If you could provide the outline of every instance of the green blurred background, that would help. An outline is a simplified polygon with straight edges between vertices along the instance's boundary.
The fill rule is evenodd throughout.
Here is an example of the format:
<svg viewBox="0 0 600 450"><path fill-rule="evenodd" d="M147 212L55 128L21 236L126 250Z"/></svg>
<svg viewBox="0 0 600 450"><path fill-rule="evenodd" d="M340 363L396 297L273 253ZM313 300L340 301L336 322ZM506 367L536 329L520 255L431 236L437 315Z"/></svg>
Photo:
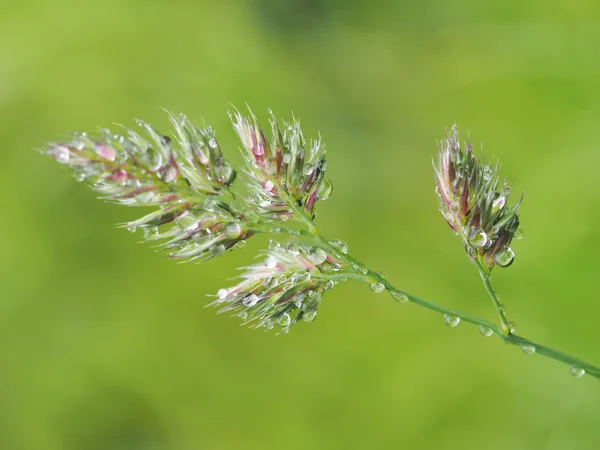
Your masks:
<svg viewBox="0 0 600 450"><path fill-rule="evenodd" d="M334 195L320 206L319 225L326 236L347 240L351 253L413 294L495 320L495 315L476 273L437 210L431 166L437 140L454 121L491 155L499 156L517 191L527 190L522 215L525 238L514 245L518 258L510 270L497 270L494 281L521 333L600 364L598 291L600 195L598 123L600 119L600 5L591 1L422 1L294 0L150 1L1 0L0 9L0 189L3 203L0 224L0 450L388 449L597 449L600 441L600 386L594 378L573 379L567 368L481 336L468 324L451 330L438 315L370 293L368 287L349 282L328 293L317 321L281 336L240 328L237 321L203 308L211 295L268 241L258 236L243 250L203 265L178 265L138 243L142 237L116 229L112 224L137 217L140 211L103 204L50 160L32 150L73 131L143 118L166 130L168 121L162 107L210 122L232 161L242 160L225 111L247 102L264 119L268 107L288 119L292 109L310 137L320 131L327 145Z"/></svg>

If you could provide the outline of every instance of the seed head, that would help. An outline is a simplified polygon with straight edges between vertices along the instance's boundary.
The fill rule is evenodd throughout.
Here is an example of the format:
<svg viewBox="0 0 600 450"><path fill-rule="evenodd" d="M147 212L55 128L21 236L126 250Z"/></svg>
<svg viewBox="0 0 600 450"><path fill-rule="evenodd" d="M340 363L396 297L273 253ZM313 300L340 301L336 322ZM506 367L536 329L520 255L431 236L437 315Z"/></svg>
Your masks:
<svg viewBox="0 0 600 450"><path fill-rule="evenodd" d="M255 328L265 327L268 331L277 325L286 333L290 327L301 320L308 322L313 321L321 304L322 294L336 283L328 277L335 269L332 260L324 250L301 243L290 242L285 248L275 242L268 251L262 253L260 263L246 267L240 283L228 289L220 289L215 300L211 305L221 306L219 313L232 312L243 320L244 324L249 324ZM322 258L314 258L315 253L323 254Z"/></svg>
<svg viewBox="0 0 600 450"><path fill-rule="evenodd" d="M512 207L507 206L511 187L506 180L500 180L498 162L493 166L486 164L481 157L473 154L471 141L467 140L462 149L459 142L458 130L455 124L439 144L438 162L434 169L437 186L436 191L440 199L440 209L448 224L464 240L467 250L471 256L478 259L489 273L494 266L506 267L513 263L514 254L510 246L512 239L520 236L518 211L523 197Z"/></svg>

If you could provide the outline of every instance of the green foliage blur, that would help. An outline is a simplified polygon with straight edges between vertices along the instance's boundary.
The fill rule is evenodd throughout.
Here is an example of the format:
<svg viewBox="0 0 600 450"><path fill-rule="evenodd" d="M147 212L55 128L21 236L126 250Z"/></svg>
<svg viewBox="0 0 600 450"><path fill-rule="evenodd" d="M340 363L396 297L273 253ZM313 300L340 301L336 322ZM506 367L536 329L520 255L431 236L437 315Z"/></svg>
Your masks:
<svg viewBox="0 0 600 450"><path fill-rule="evenodd" d="M132 127L137 116L167 131L166 109L211 123L231 161L242 162L226 111L247 104L264 120L269 106L281 117L299 116L308 137L321 132L328 148L329 174L335 185L334 195L321 205L317 222L326 236L348 241L350 253L413 294L495 320L493 307L461 247L438 212L431 167L437 140L454 122L490 155L499 156L517 194L526 191L521 217L526 238L515 243L516 263L509 269L495 271L494 282L519 333L600 364L598 281L600 242L600 140L600 5L591 1L470 1L246 0L196 1L174 0L3 0L0 4L0 188L0 450L396 449L581 450L599 448L600 386L595 379L570 377L568 368L482 337L473 326L445 327L442 317L370 292L367 286L348 281L327 294L316 322L297 325L287 337L241 328L238 321L204 308L209 298L267 245L268 237L254 237L244 249L202 265L179 265L138 242L144 239L112 225L141 216L142 210L103 204L52 160L34 151L70 132L121 123Z"/></svg>

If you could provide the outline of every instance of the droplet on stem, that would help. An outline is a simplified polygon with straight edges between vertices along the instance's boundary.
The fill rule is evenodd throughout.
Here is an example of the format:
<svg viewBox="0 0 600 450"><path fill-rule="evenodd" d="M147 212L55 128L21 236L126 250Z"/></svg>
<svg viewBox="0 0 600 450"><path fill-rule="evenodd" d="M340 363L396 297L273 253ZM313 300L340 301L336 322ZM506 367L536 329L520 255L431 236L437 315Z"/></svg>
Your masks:
<svg viewBox="0 0 600 450"><path fill-rule="evenodd" d="M509 247L504 247L496 252L493 257L494 262L497 266L502 267L506 267L510 266L513 262L515 257L513 250Z"/></svg>
<svg viewBox="0 0 600 450"><path fill-rule="evenodd" d="M409 297L405 294L401 292L395 291L391 291L391 296L397 301L401 303L405 303L409 301Z"/></svg>
<svg viewBox="0 0 600 450"><path fill-rule="evenodd" d="M571 375L577 378L580 378L584 376L586 372L585 373L585 369L573 366L570 369L570 371Z"/></svg>
<svg viewBox="0 0 600 450"><path fill-rule="evenodd" d="M536 351L536 350L535 346L527 344L526 345L522 345L521 348L524 353L528 355L531 355L535 353Z"/></svg>
<svg viewBox="0 0 600 450"><path fill-rule="evenodd" d="M344 241L340 240L332 240L328 242L330 245L341 253L343 254L347 254L348 250L348 246Z"/></svg>
<svg viewBox="0 0 600 450"><path fill-rule="evenodd" d="M493 334L493 330L487 327L483 326L479 326L479 331L481 335L485 337L489 337Z"/></svg>
<svg viewBox="0 0 600 450"><path fill-rule="evenodd" d="M385 288L385 287L382 283L378 282L374 282L370 284L370 288L374 293L378 293L382 292Z"/></svg>
<svg viewBox="0 0 600 450"><path fill-rule="evenodd" d="M460 322L461 320L459 317L448 314L445 314L444 316L444 320L446 324L452 328L456 327Z"/></svg>
<svg viewBox="0 0 600 450"><path fill-rule="evenodd" d="M320 265L320 264L324 263L327 258L327 256L326 252L322 249L318 247L313 247L311 248L310 248L307 254L307 258L316 265Z"/></svg>

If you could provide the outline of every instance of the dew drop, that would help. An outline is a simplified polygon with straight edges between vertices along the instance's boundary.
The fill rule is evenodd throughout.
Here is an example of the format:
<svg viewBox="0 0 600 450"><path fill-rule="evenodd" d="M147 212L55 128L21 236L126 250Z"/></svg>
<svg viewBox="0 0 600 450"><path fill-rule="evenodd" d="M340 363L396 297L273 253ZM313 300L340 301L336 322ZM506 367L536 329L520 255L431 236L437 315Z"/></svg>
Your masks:
<svg viewBox="0 0 600 450"><path fill-rule="evenodd" d="M233 246L236 248L240 249L245 247L246 245L246 241L244 240L240 240Z"/></svg>
<svg viewBox="0 0 600 450"><path fill-rule="evenodd" d="M320 307L322 301L322 297L319 293L312 291L308 292L302 305L302 309L304 312L315 311Z"/></svg>
<svg viewBox="0 0 600 450"><path fill-rule="evenodd" d="M515 240L519 240L523 238L524 234L523 229L520 227L518 227L514 233L513 237Z"/></svg>
<svg viewBox="0 0 600 450"><path fill-rule="evenodd" d="M259 297L255 294L250 294L246 296L242 299L243 306L244 305L250 307L255 306L259 300Z"/></svg>
<svg viewBox="0 0 600 450"><path fill-rule="evenodd" d="M109 161L115 161L116 157L116 151L110 146L106 144L99 142L95 144L95 150L98 155L103 158Z"/></svg>
<svg viewBox="0 0 600 450"><path fill-rule="evenodd" d="M271 234L276 234L280 233L281 229L278 227L273 227L269 230Z"/></svg>
<svg viewBox="0 0 600 450"><path fill-rule="evenodd" d="M218 144L216 139L214 137L210 139L208 143L211 148L217 148Z"/></svg>
<svg viewBox="0 0 600 450"><path fill-rule="evenodd" d="M269 269L274 269L277 265L277 261L275 257L271 255L270 255L265 259L264 263L265 267Z"/></svg>
<svg viewBox="0 0 600 450"><path fill-rule="evenodd" d="M176 224L184 231L190 231L195 230L198 226L198 219L191 214L186 212L186 213L180 216L176 220Z"/></svg>
<svg viewBox="0 0 600 450"><path fill-rule="evenodd" d="M212 212L216 212L218 209L218 204L216 200L212 199L208 199L203 203L202 207L207 211Z"/></svg>
<svg viewBox="0 0 600 450"><path fill-rule="evenodd" d="M274 187L274 183L270 180L267 180L261 184L264 190L268 192L272 191Z"/></svg>
<svg viewBox="0 0 600 450"><path fill-rule="evenodd" d="M471 238L470 241L471 246L477 248L481 248L485 246L487 244L488 238L487 234L485 232L481 231Z"/></svg>
<svg viewBox="0 0 600 450"><path fill-rule="evenodd" d="M341 253L343 254L347 254L348 250L348 246L344 241L340 240L333 240L328 242L330 245Z"/></svg>
<svg viewBox="0 0 600 450"><path fill-rule="evenodd" d="M584 376L586 372L585 371L583 368L581 368L573 366L573 367L570 368L570 371L571 375L577 378L580 378Z"/></svg>
<svg viewBox="0 0 600 450"><path fill-rule="evenodd" d="M307 258L313 263L316 265L319 265L325 262L327 258L327 255L325 251L319 247L314 247L310 248L307 254Z"/></svg>
<svg viewBox="0 0 600 450"><path fill-rule="evenodd" d="M407 295L403 293L395 291L391 291L391 296L397 301L401 303L405 303L409 301L409 299Z"/></svg>
<svg viewBox="0 0 600 450"><path fill-rule="evenodd" d="M497 266L502 267L506 267L510 266L513 262L515 257L513 250L509 247L504 247L496 252L493 257L494 262Z"/></svg>
<svg viewBox="0 0 600 450"><path fill-rule="evenodd" d="M70 152L67 146L59 145L53 148L49 153L50 155L54 157L56 161L62 164L68 164L70 159Z"/></svg>
<svg viewBox="0 0 600 450"><path fill-rule="evenodd" d="M146 151L143 156L143 163L152 171L157 171L161 167L163 162L163 158L161 154L153 148L149 147Z"/></svg>
<svg viewBox="0 0 600 450"><path fill-rule="evenodd" d="M135 225L131 224L127 226L127 230L132 233L135 233L137 228L136 227Z"/></svg>
<svg viewBox="0 0 600 450"><path fill-rule="evenodd" d="M286 246L286 250L290 255L294 257L298 256L300 252L299 249L298 245L292 242L289 242Z"/></svg>
<svg viewBox="0 0 600 450"><path fill-rule="evenodd" d="M502 195L501 195L493 201L492 206L492 214L493 214L497 212L505 206L506 202L506 197Z"/></svg>
<svg viewBox="0 0 600 450"><path fill-rule="evenodd" d="M326 200L331 194L333 190L333 185L331 181L326 178L321 181L321 182L318 188L317 193L317 197L321 200Z"/></svg>
<svg viewBox="0 0 600 450"><path fill-rule="evenodd" d="M487 327L481 326L479 326L479 331L481 335L485 337L489 337L493 334L493 330Z"/></svg>
<svg viewBox="0 0 600 450"><path fill-rule="evenodd" d="M212 246L210 249L210 251L213 257L217 257L222 256L225 252L225 247L223 244L219 244L219 245Z"/></svg>
<svg viewBox="0 0 600 450"><path fill-rule="evenodd" d="M452 328L456 327L460 322L461 320L459 317L447 314L444 315L444 320L446 324Z"/></svg>
<svg viewBox="0 0 600 450"><path fill-rule="evenodd" d="M493 172L490 166L484 166L482 170L482 177L485 182L486 180L486 182L491 180L493 176Z"/></svg>
<svg viewBox="0 0 600 450"><path fill-rule="evenodd" d="M313 310L305 312L304 312L303 316L303 320L308 323L313 322L315 319L317 315L317 312Z"/></svg>
<svg viewBox="0 0 600 450"><path fill-rule="evenodd" d="M240 317L240 319L245 321L248 317L248 313L245 311L243 311L238 314L238 317Z"/></svg>
<svg viewBox="0 0 600 450"><path fill-rule="evenodd" d="M353 263L352 266L355 271L360 274L364 275L368 273L368 268L365 266L359 263Z"/></svg>
<svg viewBox="0 0 600 450"><path fill-rule="evenodd" d="M296 284L302 283L306 282L310 280L310 276L309 272L302 272L298 273L295 273L291 278L292 282Z"/></svg>
<svg viewBox="0 0 600 450"><path fill-rule="evenodd" d="M522 345L521 348L524 353L528 355L531 355L535 353L536 352L536 348L532 345Z"/></svg>
<svg viewBox="0 0 600 450"><path fill-rule="evenodd" d="M222 299L226 298L229 293L230 292L226 289L224 288L220 289L219 289L217 293L217 297L222 300Z"/></svg>
<svg viewBox="0 0 600 450"><path fill-rule="evenodd" d="M226 236L232 239L239 237L242 231L240 224L239 224L235 222L230 222L232 223L229 223L225 226L224 231Z"/></svg>
<svg viewBox="0 0 600 450"><path fill-rule="evenodd" d="M147 192L142 192L135 196L135 199L140 203L146 204L152 201L154 197L154 193L149 191L145 191Z"/></svg>
<svg viewBox="0 0 600 450"><path fill-rule="evenodd" d="M329 280L325 285L325 290L329 290L334 288L335 286L335 282L333 280Z"/></svg>
<svg viewBox="0 0 600 450"><path fill-rule="evenodd" d="M341 265L337 263L331 263L331 270L335 272L339 271L341 269Z"/></svg>
<svg viewBox="0 0 600 450"><path fill-rule="evenodd" d="M378 293L382 292L385 288L385 287L382 283L378 282L374 282L370 284L370 288L373 292Z"/></svg>
<svg viewBox="0 0 600 450"><path fill-rule="evenodd" d="M289 314L288 313L284 313L278 317L277 320L277 325L281 326L279 327L284 327L288 326L291 322L291 318Z"/></svg>
<svg viewBox="0 0 600 450"><path fill-rule="evenodd" d="M159 236L159 231L157 227L152 227L148 228L144 228L144 238L149 241L154 240L156 240Z"/></svg>
<svg viewBox="0 0 600 450"><path fill-rule="evenodd" d="M285 291L289 291L294 285L293 281L288 281L290 282L285 283L283 287L283 288Z"/></svg>

